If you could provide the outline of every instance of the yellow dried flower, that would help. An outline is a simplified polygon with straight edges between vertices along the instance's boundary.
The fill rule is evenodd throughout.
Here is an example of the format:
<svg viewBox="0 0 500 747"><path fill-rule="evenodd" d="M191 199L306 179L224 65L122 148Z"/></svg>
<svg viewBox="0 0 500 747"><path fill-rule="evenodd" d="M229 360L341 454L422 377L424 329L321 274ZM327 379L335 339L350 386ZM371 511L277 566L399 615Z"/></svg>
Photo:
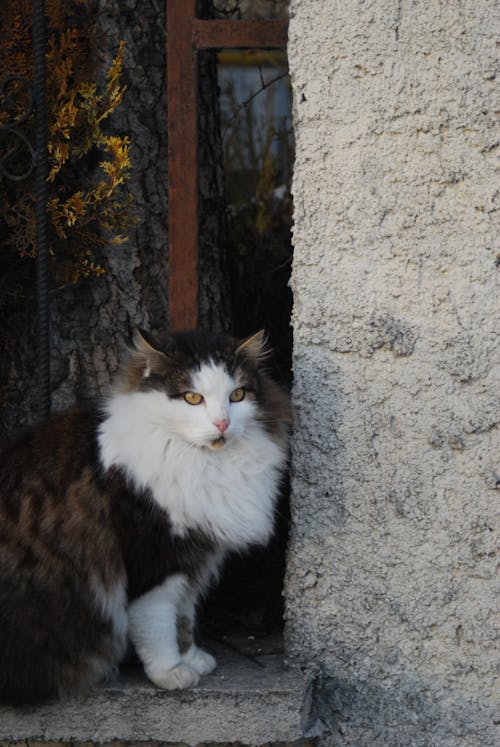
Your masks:
<svg viewBox="0 0 500 747"><path fill-rule="evenodd" d="M105 83L101 88L91 77L89 28L66 26L67 8L65 0L47 0L48 31L47 66L48 141L50 194L48 202L48 213L53 229L54 240L51 249L54 260L54 271L60 283L76 282L84 276L100 277L105 271L95 258L95 249L104 244L103 231L112 235L105 243L122 244L125 239L123 231L130 222L130 199L123 189L130 174L130 143L129 138L109 135L103 128L107 119L122 101L125 89L120 82L123 67L124 43L120 42L117 52L106 73ZM31 1L17 0L0 6L0 65L4 74L11 72L29 77L32 73L31 30ZM22 256L35 256L34 199L30 185L20 184L8 200L0 195L0 210L9 227L8 235L0 244ZM90 164L86 156L98 154L97 166Z"/></svg>

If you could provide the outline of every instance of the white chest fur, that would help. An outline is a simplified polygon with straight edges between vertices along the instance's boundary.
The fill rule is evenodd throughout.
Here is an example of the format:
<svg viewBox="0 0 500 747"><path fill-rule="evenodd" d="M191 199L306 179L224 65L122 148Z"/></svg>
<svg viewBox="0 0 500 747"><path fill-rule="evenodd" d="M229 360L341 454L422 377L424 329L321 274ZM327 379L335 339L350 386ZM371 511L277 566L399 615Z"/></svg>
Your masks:
<svg viewBox="0 0 500 747"><path fill-rule="evenodd" d="M137 489L149 488L155 500L169 513L174 532L181 535L188 529L200 529L210 534L225 548L241 549L247 544L268 542L273 529L273 515L281 471L286 458L284 447L275 441L258 422L250 422L245 430L228 439L226 445L218 450L192 444L172 431L164 395L154 392L138 393L118 394L109 401L107 409L108 416L101 425L99 436L101 460L105 468L119 466Z"/></svg>

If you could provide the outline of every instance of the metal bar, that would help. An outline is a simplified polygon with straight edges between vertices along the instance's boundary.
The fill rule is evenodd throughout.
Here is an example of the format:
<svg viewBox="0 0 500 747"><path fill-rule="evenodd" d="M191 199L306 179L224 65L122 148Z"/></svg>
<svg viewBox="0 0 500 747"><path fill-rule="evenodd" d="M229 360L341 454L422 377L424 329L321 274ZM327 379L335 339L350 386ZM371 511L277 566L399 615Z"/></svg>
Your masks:
<svg viewBox="0 0 500 747"><path fill-rule="evenodd" d="M196 0L168 0L167 7L168 157L168 216L169 250L168 285L170 326L175 329L192 329L197 326L198 318L198 153L197 60L196 52L192 44L192 26L196 11Z"/></svg>
<svg viewBox="0 0 500 747"><path fill-rule="evenodd" d="M45 59L47 40L47 35L44 0L33 0L32 29L34 64L34 77L33 94L35 113L35 191L37 294L38 308L38 373L40 385L40 418L46 417L50 411L51 398L50 379L50 324L49 301L49 249L47 207L48 197L48 136L46 94L46 63Z"/></svg>
<svg viewBox="0 0 500 747"><path fill-rule="evenodd" d="M250 20L209 20L193 19L193 43L196 49L251 48L280 48L287 46L288 20L272 20L268 21Z"/></svg>
<svg viewBox="0 0 500 747"><path fill-rule="evenodd" d="M199 290L198 269L198 109L197 51L204 49L264 48L286 48L288 20L258 21L201 20L196 18L196 0L167 0L168 159L168 216L169 250L168 285L170 326L175 329L191 329L197 327Z"/></svg>

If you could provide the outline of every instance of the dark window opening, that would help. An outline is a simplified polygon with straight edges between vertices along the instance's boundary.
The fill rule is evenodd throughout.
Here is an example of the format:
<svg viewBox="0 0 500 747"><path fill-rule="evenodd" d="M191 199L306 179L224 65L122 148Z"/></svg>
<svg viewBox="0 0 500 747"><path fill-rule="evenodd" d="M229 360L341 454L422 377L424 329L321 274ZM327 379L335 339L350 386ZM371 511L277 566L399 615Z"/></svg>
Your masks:
<svg viewBox="0 0 500 747"><path fill-rule="evenodd" d="M285 51L271 50L225 50L218 53L218 73L221 131L223 144L226 212L226 256L235 335L243 337L265 327L274 351L274 377L288 389L291 385L292 330L290 324L292 297L289 282L292 259L291 227L292 221L291 179L294 153L291 92ZM268 547L255 549L250 555L230 558L217 589L213 590L202 611L202 630L207 636L218 639L233 635L259 638L280 633L283 626L283 598L282 594L289 520L289 484L285 477L277 512L275 535Z"/></svg>

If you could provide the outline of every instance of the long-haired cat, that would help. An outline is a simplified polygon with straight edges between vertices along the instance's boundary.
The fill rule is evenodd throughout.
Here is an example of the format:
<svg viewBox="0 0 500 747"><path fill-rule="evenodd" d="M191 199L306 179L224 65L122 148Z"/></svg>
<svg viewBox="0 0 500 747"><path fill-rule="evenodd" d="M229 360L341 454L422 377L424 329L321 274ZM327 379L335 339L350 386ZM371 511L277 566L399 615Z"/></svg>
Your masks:
<svg viewBox="0 0 500 747"><path fill-rule="evenodd" d="M0 701L25 702L70 692L93 683L116 669L131 640L150 680L163 689L191 687L215 667L215 658L195 645L193 631L197 601L217 575L226 553L268 541L273 529L273 516L281 475L287 460L287 435L290 419L288 397L265 372L266 346L262 332L240 343L225 335L175 332L157 344L145 333L134 333L134 346L109 396L98 409L77 409L52 416L46 423L20 438L0 456Z"/></svg>

